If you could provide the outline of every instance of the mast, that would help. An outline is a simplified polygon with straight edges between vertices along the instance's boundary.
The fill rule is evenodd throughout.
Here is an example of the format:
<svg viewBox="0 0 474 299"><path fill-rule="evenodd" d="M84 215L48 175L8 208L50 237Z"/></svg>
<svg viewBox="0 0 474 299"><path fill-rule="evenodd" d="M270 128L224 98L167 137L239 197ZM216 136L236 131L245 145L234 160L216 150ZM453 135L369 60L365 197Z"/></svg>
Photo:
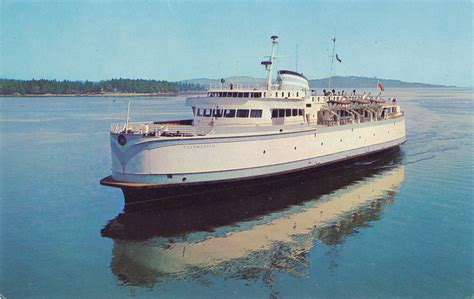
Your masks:
<svg viewBox="0 0 474 299"><path fill-rule="evenodd" d="M298 72L298 44L296 44L295 57L296 55L295 60L295 71Z"/></svg>
<svg viewBox="0 0 474 299"><path fill-rule="evenodd" d="M125 131L128 131L130 118L130 111L131 99L129 99L128 104L127 115L125 127Z"/></svg>
<svg viewBox="0 0 474 299"><path fill-rule="evenodd" d="M332 40L333 42L333 49L331 59L330 73L328 86L329 92L331 89L331 83L332 75L333 65L335 54L336 37L334 36Z"/></svg>
<svg viewBox="0 0 474 299"><path fill-rule="evenodd" d="M272 69L273 63L275 59L274 53L275 49L275 45L278 43L277 38L278 40L278 36L274 35L272 37L271 35L272 43L272 49L271 53L270 60L266 61L262 61L261 64L265 66L266 71L268 72L267 79L267 90L271 90L272 80Z"/></svg>

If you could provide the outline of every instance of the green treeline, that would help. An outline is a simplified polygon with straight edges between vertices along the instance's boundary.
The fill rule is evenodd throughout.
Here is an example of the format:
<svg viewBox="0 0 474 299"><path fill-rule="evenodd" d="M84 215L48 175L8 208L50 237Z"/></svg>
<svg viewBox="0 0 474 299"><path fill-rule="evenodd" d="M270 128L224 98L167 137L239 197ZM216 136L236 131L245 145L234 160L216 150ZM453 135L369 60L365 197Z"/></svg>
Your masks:
<svg viewBox="0 0 474 299"><path fill-rule="evenodd" d="M0 95L47 94L90 94L113 93L173 93L187 91L194 91L203 89L200 85L189 83L173 82L153 80L133 79L114 79L97 82L85 81L70 81L66 80L62 81L52 80L22 80L0 79Z"/></svg>

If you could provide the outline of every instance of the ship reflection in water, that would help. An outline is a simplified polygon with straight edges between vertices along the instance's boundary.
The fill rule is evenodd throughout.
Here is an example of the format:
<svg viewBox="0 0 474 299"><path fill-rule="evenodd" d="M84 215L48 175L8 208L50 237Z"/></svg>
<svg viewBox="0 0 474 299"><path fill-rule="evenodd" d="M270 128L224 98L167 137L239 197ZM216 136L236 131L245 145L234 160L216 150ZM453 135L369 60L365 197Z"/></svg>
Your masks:
<svg viewBox="0 0 474 299"><path fill-rule="evenodd" d="M385 206L393 202L396 192L404 181L404 167L401 163L401 153L397 150L391 153L342 167L334 171L284 179L246 188L219 190L214 193L181 200L179 206L175 203L162 203L154 211L142 212L124 212L109 222L102 231L102 235L114 239L111 267L113 273L123 284L148 287L169 279L193 279L198 281L209 274L252 281L261 279L266 282L274 271L284 272L299 276L308 264L311 248L319 243L330 245L343 243L346 238L380 218Z"/></svg>

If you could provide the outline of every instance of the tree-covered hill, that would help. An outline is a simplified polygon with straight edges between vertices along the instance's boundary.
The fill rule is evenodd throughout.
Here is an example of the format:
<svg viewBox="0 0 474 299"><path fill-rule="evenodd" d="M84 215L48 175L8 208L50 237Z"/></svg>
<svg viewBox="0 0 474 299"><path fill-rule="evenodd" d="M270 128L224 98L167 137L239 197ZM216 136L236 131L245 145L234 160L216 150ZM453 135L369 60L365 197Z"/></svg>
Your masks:
<svg viewBox="0 0 474 299"><path fill-rule="evenodd" d="M203 87L197 84L181 82L173 82L153 80L135 79L124 79L120 78L96 82L86 81L70 81L66 80L62 81L52 80L22 80L0 79L0 95L19 95L34 94L38 95L45 94L93 94L116 93L172 93L203 90Z"/></svg>

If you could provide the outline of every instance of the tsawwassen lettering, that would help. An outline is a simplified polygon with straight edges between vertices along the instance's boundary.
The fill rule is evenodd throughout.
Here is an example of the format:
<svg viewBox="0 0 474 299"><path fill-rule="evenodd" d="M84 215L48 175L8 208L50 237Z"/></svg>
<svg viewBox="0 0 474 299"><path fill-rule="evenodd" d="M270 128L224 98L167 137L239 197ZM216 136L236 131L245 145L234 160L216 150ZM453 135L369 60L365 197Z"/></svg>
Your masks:
<svg viewBox="0 0 474 299"><path fill-rule="evenodd" d="M184 145L184 149L198 149L209 148L213 148L216 146L213 144L202 144L198 145Z"/></svg>

